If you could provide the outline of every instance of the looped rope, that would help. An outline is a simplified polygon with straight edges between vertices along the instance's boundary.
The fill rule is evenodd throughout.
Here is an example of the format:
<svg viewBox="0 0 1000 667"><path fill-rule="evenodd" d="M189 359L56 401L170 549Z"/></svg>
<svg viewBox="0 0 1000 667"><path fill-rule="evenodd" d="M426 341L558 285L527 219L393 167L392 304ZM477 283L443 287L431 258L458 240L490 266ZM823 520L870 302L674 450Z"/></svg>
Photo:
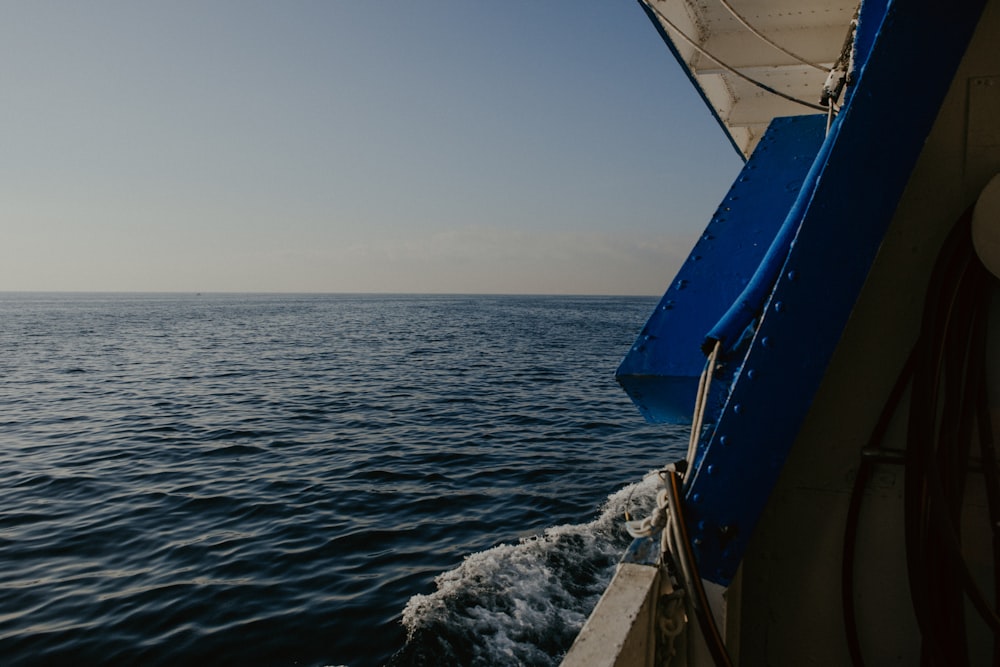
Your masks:
<svg viewBox="0 0 1000 667"><path fill-rule="evenodd" d="M649 537L658 533L666 526L668 517L667 508L667 498L665 489L661 489L657 494L657 501L656 506L652 511L650 515L643 519L637 520L629 520L625 522L625 527L630 536L637 539L640 538Z"/></svg>
<svg viewBox="0 0 1000 667"><path fill-rule="evenodd" d="M659 664L664 667L670 664L677 655L678 651L675 645L677 639L685 630L687 623L686 603L684 589L676 589L660 598L660 611L657 617L657 621L662 649L661 658Z"/></svg>
<svg viewBox="0 0 1000 667"><path fill-rule="evenodd" d="M660 489L656 494L656 506L645 519L633 519L627 510L632 501L632 493L630 492L625 502L625 530L633 537L637 539L641 537L651 537L657 534L666 526L669 515L667 511L667 492L664 475L677 469L672 463L665 468L649 474L642 478L644 482L655 474L660 480Z"/></svg>
<svg viewBox="0 0 1000 667"><path fill-rule="evenodd" d="M656 473L660 477L661 484L665 484L666 476L671 473L678 473L682 475L693 466L703 424L706 407L721 345L720 341L715 341L700 377L686 458L674 464L670 464ZM631 503L631 491L626 501L625 518L626 531L635 539L649 537L658 533L667 525L668 507L665 490L661 489L657 496L657 505L649 516L643 519L633 520L628 509Z"/></svg>

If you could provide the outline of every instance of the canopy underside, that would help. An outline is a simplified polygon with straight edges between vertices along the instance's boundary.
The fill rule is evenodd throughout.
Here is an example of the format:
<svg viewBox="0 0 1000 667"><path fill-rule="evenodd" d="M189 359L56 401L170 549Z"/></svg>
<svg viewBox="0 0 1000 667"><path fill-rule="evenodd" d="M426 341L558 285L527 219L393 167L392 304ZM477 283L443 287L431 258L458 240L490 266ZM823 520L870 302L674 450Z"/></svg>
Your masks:
<svg viewBox="0 0 1000 667"><path fill-rule="evenodd" d="M840 56L858 4L856 0L782 0L763 2L759 0L640 0L662 34L669 42L737 148L745 157L749 155L773 118L816 113L828 73Z"/></svg>

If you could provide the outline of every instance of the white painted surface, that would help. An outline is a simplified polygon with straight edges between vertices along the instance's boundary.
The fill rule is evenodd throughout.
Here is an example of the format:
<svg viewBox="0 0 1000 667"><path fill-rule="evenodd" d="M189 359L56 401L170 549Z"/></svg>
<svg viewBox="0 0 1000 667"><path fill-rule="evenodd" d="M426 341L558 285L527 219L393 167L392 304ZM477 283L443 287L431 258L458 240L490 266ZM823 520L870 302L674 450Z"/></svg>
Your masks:
<svg viewBox="0 0 1000 667"><path fill-rule="evenodd" d="M995 276L1000 277L1000 174L996 174L984 189L975 206L972 221L972 232L973 242L977 255L989 271Z"/></svg>
<svg viewBox="0 0 1000 667"><path fill-rule="evenodd" d="M814 104L820 99L827 72L810 65L828 68L838 59L857 5L856 0L729 0L729 4L754 30L749 30L720 2L679 2L675 0L646 0L666 34L670 36L682 59L735 143L746 156L750 154L773 117L820 113L812 109L767 92L724 68L720 61L746 76L786 95ZM755 35L754 31L803 60L797 60ZM689 44L685 36L695 42L704 53Z"/></svg>
<svg viewBox="0 0 1000 667"><path fill-rule="evenodd" d="M652 667L655 649L655 615L659 586L659 573L656 567L623 562L562 663L562 667Z"/></svg>

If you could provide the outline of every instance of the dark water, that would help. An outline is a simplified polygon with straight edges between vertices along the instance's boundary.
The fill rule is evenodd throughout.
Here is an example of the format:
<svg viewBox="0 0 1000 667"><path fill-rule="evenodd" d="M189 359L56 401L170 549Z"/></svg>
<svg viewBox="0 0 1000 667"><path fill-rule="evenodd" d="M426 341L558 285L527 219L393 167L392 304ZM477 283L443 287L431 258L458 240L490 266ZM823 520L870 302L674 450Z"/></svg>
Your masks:
<svg viewBox="0 0 1000 667"><path fill-rule="evenodd" d="M627 540L620 527L627 486L683 449L683 432L645 425L613 379L613 371L656 301L648 298L398 296L74 295L0 294L0 664L474 665L556 664L595 602ZM648 490L641 484L630 502L644 503Z"/></svg>

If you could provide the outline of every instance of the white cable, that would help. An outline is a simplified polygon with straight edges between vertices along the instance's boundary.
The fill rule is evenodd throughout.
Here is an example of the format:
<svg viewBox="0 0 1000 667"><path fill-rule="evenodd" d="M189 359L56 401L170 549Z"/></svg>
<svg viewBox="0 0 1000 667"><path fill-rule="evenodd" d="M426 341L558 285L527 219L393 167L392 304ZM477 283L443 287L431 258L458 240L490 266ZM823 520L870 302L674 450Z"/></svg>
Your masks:
<svg viewBox="0 0 1000 667"><path fill-rule="evenodd" d="M729 11L732 16L754 35L766 43L779 51L805 65L823 72L829 72L830 69L814 63L781 46L759 31L753 26L725 0L718 0L723 7Z"/></svg>
<svg viewBox="0 0 1000 667"><path fill-rule="evenodd" d="M652 0L642 0L643 4L657 15L662 23L673 31L682 39L698 52L732 74L770 93L794 103L816 110L825 111L827 107L796 98L773 88L744 74L721 60L710 53L685 33L652 4Z"/></svg>

